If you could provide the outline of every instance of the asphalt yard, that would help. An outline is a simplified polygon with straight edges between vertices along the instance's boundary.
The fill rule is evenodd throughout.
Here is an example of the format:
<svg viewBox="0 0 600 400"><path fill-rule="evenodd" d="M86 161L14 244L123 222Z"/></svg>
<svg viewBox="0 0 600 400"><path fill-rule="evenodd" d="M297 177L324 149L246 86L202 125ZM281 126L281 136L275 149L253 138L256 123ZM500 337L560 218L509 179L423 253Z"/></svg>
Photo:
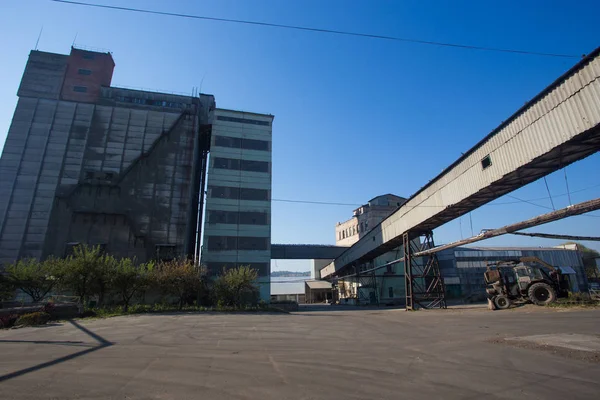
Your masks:
<svg viewBox="0 0 600 400"><path fill-rule="evenodd" d="M305 311L290 314L218 313L134 316L64 322L37 328L26 328L0 331L0 399L482 399L563 399L596 398L600 392L600 309L560 311L529 306L518 309L492 312L482 308L455 308L447 310L408 312L401 310L348 309L332 307L326 310Z"/></svg>

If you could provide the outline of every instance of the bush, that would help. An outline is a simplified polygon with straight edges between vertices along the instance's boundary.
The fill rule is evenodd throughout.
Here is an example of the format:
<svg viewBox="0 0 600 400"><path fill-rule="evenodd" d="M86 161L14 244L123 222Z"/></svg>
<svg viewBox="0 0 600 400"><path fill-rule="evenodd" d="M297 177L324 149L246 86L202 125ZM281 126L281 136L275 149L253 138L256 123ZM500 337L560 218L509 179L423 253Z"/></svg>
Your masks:
<svg viewBox="0 0 600 400"><path fill-rule="evenodd" d="M7 315L1 315L0 318L0 328L11 328L15 323L19 317L17 314L11 314Z"/></svg>
<svg viewBox="0 0 600 400"><path fill-rule="evenodd" d="M15 325L18 326L32 326L43 325L47 323L51 317L49 313L43 312L32 312L34 313L23 314L16 320Z"/></svg>
<svg viewBox="0 0 600 400"><path fill-rule="evenodd" d="M237 309L247 308L248 305L257 305L259 300L259 290L255 283L258 276L258 271L247 266L240 266L240 267L224 270L222 274L214 281L214 294L217 305L220 309L231 307Z"/></svg>
<svg viewBox="0 0 600 400"><path fill-rule="evenodd" d="M193 303L194 298L202 297L202 293L207 290L205 277L203 269L197 267L192 261L185 259L176 259L171 261L162 263L155 267L152 272L152 282L166 294L176 298L179 310L182 310L184 305Z"/></svg>

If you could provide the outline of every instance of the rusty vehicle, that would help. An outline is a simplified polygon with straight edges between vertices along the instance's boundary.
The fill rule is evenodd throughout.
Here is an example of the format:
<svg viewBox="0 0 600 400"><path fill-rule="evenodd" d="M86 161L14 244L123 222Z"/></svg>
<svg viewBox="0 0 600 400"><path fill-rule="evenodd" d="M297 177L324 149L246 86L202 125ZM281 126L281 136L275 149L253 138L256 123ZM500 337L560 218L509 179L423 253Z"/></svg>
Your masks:
<svg viewBox="0 0 600 400"><path fill-rule="evenodd" d="M537 305L547 305L553 303L559 298L568 296L568 282L560 270L536 257L521 257L521 258L489 264L484 276L489 305L491 309L507 309L513 304L517 303L530 302Z"/></svg>

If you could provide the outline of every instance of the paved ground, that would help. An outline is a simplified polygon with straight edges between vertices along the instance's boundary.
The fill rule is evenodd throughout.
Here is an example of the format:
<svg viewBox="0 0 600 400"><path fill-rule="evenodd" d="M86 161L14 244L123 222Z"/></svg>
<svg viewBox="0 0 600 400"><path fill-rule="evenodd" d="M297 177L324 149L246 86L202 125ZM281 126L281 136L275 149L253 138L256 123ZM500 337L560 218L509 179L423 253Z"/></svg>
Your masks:
<svg viewBox="0 0 600 400"><path fill-rule="evenodd" d="M0 399L349 399L562 399L597 398L600 391L600 363L569 355L582 349L554 351L573 334L578 346L589 348L587 341L593 342L600 331L600 310L559 312L526 307L521 309L493 312L481 309L454 309L443 311L406 312L399 310L314 311L291 314L251 314L147 315L68 323L47 327L0 331ZM552 346L538 345L530 347L514 346L503 339L537 335L554 335Z"/></svg>

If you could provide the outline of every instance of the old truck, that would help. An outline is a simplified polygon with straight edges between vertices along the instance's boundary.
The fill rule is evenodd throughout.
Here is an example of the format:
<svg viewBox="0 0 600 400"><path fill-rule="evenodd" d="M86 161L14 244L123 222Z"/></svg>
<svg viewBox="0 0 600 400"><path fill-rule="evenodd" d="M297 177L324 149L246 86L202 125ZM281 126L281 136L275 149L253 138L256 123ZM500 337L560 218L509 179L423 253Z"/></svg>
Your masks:
<svg viewBox="0 0 600 400"><path fill-rule="evenodd" d="M491 309L506 309L515 303L530 302L537 305L547 305L555 302L557 298L568 296L568 282L559 269L535 257L522 257L518 259L497 262L489 264L484 276L488 301Z"/></svg>

